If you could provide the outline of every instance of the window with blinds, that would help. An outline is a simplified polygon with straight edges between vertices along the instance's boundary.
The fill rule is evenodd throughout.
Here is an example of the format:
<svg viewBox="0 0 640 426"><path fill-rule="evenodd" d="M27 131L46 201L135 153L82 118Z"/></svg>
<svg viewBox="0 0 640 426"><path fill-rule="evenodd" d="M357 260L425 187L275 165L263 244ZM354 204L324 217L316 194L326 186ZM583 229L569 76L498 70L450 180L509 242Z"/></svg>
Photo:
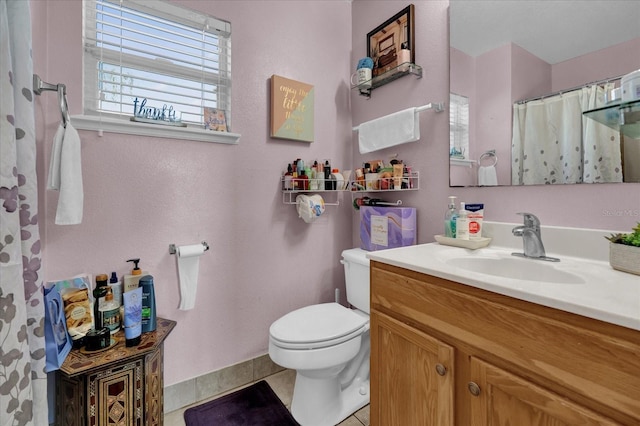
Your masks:
<svg viewBox="0 0 640 426"><path fill-rule="evenodd" d="M468 159L469 151L469 101L467 97L451 93L450 98L450 157L455 158Z"/></svg>
<svg viewBox="0 0 640 426"><path fill-rule="evenodd" d="M139 107L145 98L147 107L172 108L175 113L174 119L190 124L203 126L206 114L212 109L224 111L228 127L231 120L231 26L228 22L157 0L84 0L84 114L89 115L111 116L128 119L134 115L134 103Z"/></svg>

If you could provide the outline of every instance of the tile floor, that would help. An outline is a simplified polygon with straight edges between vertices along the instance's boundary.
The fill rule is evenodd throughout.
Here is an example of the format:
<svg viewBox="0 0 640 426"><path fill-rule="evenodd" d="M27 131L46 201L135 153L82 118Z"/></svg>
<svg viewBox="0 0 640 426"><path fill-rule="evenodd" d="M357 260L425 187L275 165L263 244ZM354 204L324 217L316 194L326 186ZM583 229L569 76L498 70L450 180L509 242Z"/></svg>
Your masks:
<svg viewBox="0 0 640 426"><path fill-rule="evenodd" d="M264 378L286 406L290 409L295 378L295 370L285 370ZM363 408L339 424L339 426L369 426L369 407L368 405ZM165 414L164 419L164 424L168 426L185 426L184 419L184 411L192 406L188 406ZM207 401L200 401L193 406L201 404ZM238 389L234 389L226 393L230 393ZM225 395L221 394L211 399Z"/></svg>

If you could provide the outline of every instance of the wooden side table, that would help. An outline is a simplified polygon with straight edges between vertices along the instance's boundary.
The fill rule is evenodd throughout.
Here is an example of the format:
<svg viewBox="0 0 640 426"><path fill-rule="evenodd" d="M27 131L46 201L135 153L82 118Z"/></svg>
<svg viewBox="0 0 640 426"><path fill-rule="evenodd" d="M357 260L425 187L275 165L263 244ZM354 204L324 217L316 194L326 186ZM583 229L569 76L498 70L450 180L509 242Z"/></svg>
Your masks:
<svg viewBox="0 0 640 426"><path fill-rule="evenodd" d="M89 353L81 349L73 349L67 357L63 365L56 373L56 426L163 426L163 342L175 326L177 322L166 319L158 318L156 331L142 334L141 343L135 347L126 348L124 334L122 330L112 336L117 342L108 349Z"/></svg>

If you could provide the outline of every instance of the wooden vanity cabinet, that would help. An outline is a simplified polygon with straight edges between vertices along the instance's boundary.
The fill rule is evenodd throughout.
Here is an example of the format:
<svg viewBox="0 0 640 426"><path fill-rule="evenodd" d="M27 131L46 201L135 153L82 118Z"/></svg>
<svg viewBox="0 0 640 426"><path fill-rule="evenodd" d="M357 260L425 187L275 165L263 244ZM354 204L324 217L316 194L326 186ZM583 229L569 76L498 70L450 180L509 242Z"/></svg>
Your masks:
<svg viewBox="0 0 640 426"><path fill-rule="evenodd" d="M640 331L634 330L531 303L371 260L371 426L451 425L468 426L498 425L537 426L578 425L640 425Z"/></svg>

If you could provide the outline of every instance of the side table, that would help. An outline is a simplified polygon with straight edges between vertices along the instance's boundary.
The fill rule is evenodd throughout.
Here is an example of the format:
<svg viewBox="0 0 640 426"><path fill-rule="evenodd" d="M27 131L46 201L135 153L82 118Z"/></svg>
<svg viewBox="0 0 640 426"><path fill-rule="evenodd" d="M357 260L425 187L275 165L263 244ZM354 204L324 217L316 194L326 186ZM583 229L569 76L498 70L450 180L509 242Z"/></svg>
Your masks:
<svg viewBox="0 0 640 426"><path fill-rule="evenodd" d="M157 317L157 327L155 331L142 334L141 343L135 347L126 347L124 334L122 330L112 336L115 342L110 348L93 352L87 352L83 349L72 349L62 366L56 373L56 425L63 426L163 426L163 342L176 325L175 321Z"/></svg>

